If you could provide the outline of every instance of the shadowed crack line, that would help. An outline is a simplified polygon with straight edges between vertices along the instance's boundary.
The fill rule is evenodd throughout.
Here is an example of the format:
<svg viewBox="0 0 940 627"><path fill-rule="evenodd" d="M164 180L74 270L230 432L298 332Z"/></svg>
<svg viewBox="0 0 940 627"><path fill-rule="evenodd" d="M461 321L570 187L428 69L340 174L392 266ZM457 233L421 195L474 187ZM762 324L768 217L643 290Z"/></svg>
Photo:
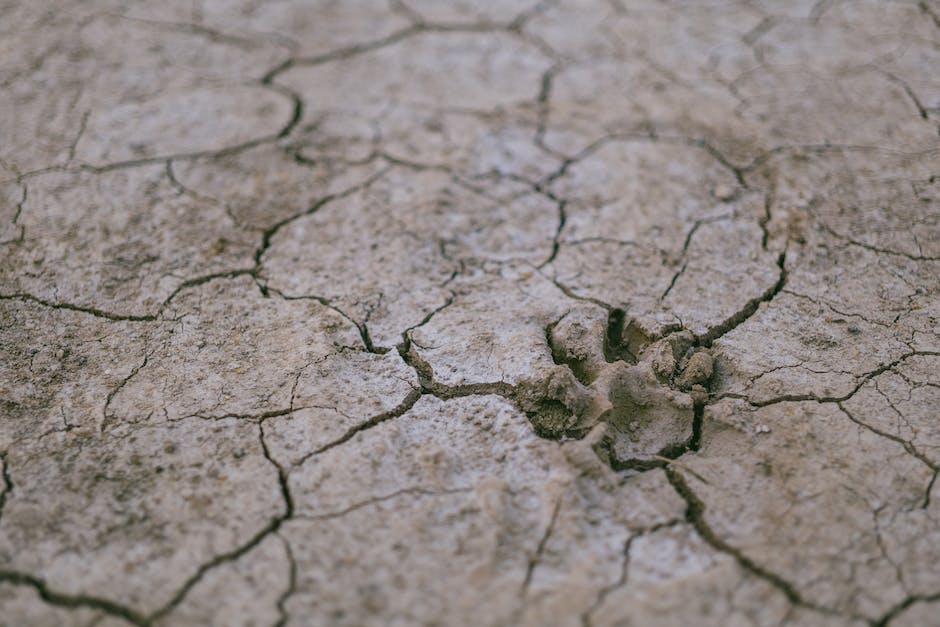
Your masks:
<svg viewBox="0 0 940 627"><path fill-rule="evenodd" d="M776 264L779 270L778 280L762 294L752 299L741 309L720 324L697 336L695 341L697 345L708 347L716 340L733 330L752 317L759 309L762 304L769 302L777 296L786 284L787 278L787 271L785 265L787 251L783 250L778 257Z"/></svg>
<svg viewBox="0 0 940 627"><path fill-rule="evenodd" d="M320 521L340 518L360 509L397 498L404 495L433 496L471 492L474 488L431 489L420 487L408 487L383 495L373 497L350 505L344 508L334 511L320 514L304 515L296 515L294 519L308 521Z"/></svg>
<svg viewBox="0 0 940 627"><path fill-rule="evenodd" d="M28 198L28 187L23 181L17 180L16 184L20 185L21 189L21 195L15 206L14 214L11 220L11 225L18 227L19 235L12 239L8 240L0 241L0 245L15 243L22 243L25 237L25 227L17 223L22 213L23 208Z"/></svg>
<svg viewBox="0 0 940 627"><path fill-rule="evenodd" d="M429 364L418 356L411 348L409 339L398 346L398 352L407 365L414 369L417 375L420 387L411 391L396 407L380 413L349 429L337 438L308 453L292 464L293 468L301 466L309 459L347 442L360 433L366 431L387 421L401 416L412 408L426 394L445 401L470 396L498 396L514 402L517 389L513 386L505 382L464 384L451 386L433 381L433 372Z"/></svg>
<svg viewBox="0 0 940 627"><path fill-rule="evenodd" d="M260 82L264 85L271 85L282 74L295 67L310 67L351 58L388 47L421 34L434 33L472 33L503 32L521 36L521 28L528 17L524 17L520 23L516 20L508 24L492 23L448 24L419 21L383 37L369 42L342 47L322 54L302 57L293 57L282 62L263 75ZM538 45L522 36L522 41L544 53Z"/></svg>
<svg viewBox="0 0 940 627"><path fill-rule="evenodd" d="M788 289L783 289L782 293L805 300L815 305L825 307L834 313L845 318L852 317L857 318L872 325L890 328L892 325L872 319L862 314L841 310L831 303L825 300L819 299ZM900 312L892 322L892 324L896 324L898 319L906 312ZM916 293L908 296L909 302Z"/></svg>
<svg viewBox="0 0 940 627"><path fill-rule="evenodd" d="M595 298L578 294L572 289L562 283L555 277L550 277L537 268L534 269L550 281L567 297L575 301L591 303L608 311L618 309L615 306Z"/></svg>
<svg viewBox="0 0 940 627"><path fill-rule="evenodd" d="M293 296L287 295L275 288L265 286L263 292L266 296L272 293L285 300L312 300L332 310L348 321L356 328L362 342L365 350L370 353L380 355L386 354L391 350L389 347L375 346L372 340L368 327L366 323L360 322L333 304L331 300L324 297L312 295L307 295Z"/></svg>
<svg viewBox="0 0 940 627"><path fill-rule="evenodd" d="M452 305L456 299L456 292L451 291L443 304L434 309L424 316L421 321L412 326L407 328L402 334L403 341L410 341L410 332L416 329L424 326L430 322L434 316Z"/></svg>
<svg viewBox="0 0 940 627"><path fill-rule="evenodd" d="M99 174L120 170L140 167L162 163L168 161L193 161L206 158L214 159L238 154L259 146L280 140L288 136L301 120L303 116L304 104L299 95L282 85L261 81L260 87L280 94L291 102L291 113L287 120L277 132L232 145L216 149L197 150L190 152L165 154L151 157L144 157L95 165L84 163L76 166L66 165L50 166L22 173L16 178L20 183L26 179L55 172L84 172ZM258 83L251 83L258 88Z"/></svg>
<svg viewBox="0 0 940 627"><path fill-rule="evenodd" d="M920 117L924 120L928 120L929 116L928 111L920 99L907 82L892 73L875 66L871 66L872 69L883 76L888 80L898 86L904 91L915 107Z"/></svg>
<svg viewBox="0 0 940 627"><path fill-rule="evenodd" d="M77 133L69 147L67 160L67 164L71 164L75 159L78 144L84 135L91 112L90 110L86 110L82 115Z"/></svg>
<svg viewBox="0 0 940 627"><path fill-rule="evenodd" d="M378 414L351 428L334 440L305 455L292 465L295 467L303 465L309 458L316 456L345 443L361 432L366 431L388 420L401 416L413 407L424 394L432 394L443 399L480 394L490 394L493 385L505 394L510 393L496 384L486 384L449 387L431 382L432 373L429 365L410 350L410 331L426 324L439 312L451 305L456 297L456 293L451 293L447 300L437 308L429 313L418 323L402 333L403 344L399 346L399 352L406 364L415 370L421 388L413 390L394 408ZM423 381L428 381L430 387L424 385ZM408 358L401 352L409 353ZM370 352L379 352L373 348ZM384 349L381 355L390 349Z"/></svg>
<svg viewBox="0 0 940 627"><path fill-rule="evenodd" d="M180 32L205 38L212 42L242 48L254 48L260 46L259 42L250 38L223 32L195 22L169 21L137 17L109 11L104 11L91 16L91 19L105 17L137 23L172 32Z"/></svg>
<svg viewBox="0 0 940 627"><path fill-rule="evenodd" d="M558 225L552 241L552 249L550 254L547 259L536 267L540 269L553 262L557 256L561 245L560 241L567 219L566 209L567 200L562 199L557 200L558 218Z"/></svg>
<svg viewBox="0 0 940 627"><path fill-rule="evenodd" d="M746 571L767 582L782 593L792 604L829 615L837 614L832 610L806 601L792 584L756 563L738 549L727 543L714 532L705 520L706 504L696 495L680 472L668 465L664 470L669 483L686 504L686 519L704 541L716 550L732 557Z"/></svg>
<svg viewBox="0 0 940 627"><path fill-rule="evenodd" d="M552 513L541 538L540 539L535 552L528 561L526 572L520 593L523 597L527 594L533 578L535 570L539 564L545 551L548 542L554 530L561 507L562 499L558 497L553 506Z"/></svg>
<svg viewBox="0 0 940 627"><path fill-rule="evenodd" d="M701 149L732 174L740 187L746 190L750 188L744 176L750 166L742 166L736 165L727 159L722 153L706 140L702 138L671 135L661 135L655 132L628 132L626 133L612 133L604 136L594 141L574 154L565 158L559 168L545 177L540 184L546 187L550 186L553 182L565 176L572 166L596 153L609 143L630 142L640 142L659 143L682 146L687 146Z"/></svg>
<svg viewBox="0 0 940 627"><path fill-rule="evenodd" d="M295 412L309 408L307 407L289 407L252 414L229 413L220 415L215 415L193 414L175 419L171 419L171 423L192 418L213 421L221 421L229 419L236 419L259 422L269 418L285 416Z"/></svg>
<svg viewBox="0 0 940 627"><path fill-rule="evenodd" d="M935 469L931 478L926 487L925 492L924 501L921 508L925 510L929 508L931 500L931 494L936 483L938 476L940 476L940 469Z"/></svg>
<svg viewBox="0 0 940 627"><path fill-rule="evenodd" d="M940 356L940 351L913 351L903 355L892 361L883 364L871 371L860 377L855 386L847 393L841 396L819 396L812 394L797 394L783 395L761 401L750 400L746 395L735 393L724 393L711 398L712 402L727 398L742 400L752 406L758 408L785 402L796 402L811 401L823 404L828 403L840 403L850 399L869 381L886 372L893 369L908 359L918 356Z"/></svg>
<svg viewBox="0 0 940 627"><path fill-rule="evenodd" d="M48 172L57 171L79 171L100 174L125 169L157 164L167 161L192 161L207 158L218 158L237 154L248 150L280 139L285 130L292 129L295 123L294 118L296 114L296 103L293 104L290 118L282 129L275 133L223 148L214 150L204 150L185 153L176 153L130 160L115 162L97 166L84 164L77 167L55 167L24 174L24 177L38 175Z"/></svg>
<svg viewBox="0 0 940 627"><path fill-rule="evenodd" d="M662 529L673 527L686 521L678 520L671 520L638 530L631 530L631 534L624 544L620 577L617 581L600 589L594 602L581 616L582 627L592 627L592 618L594 614L601 606L609 595L616 590L620 589L627 585L629 577L629 569L631 558L631 549L634 542L644 536L652 534Z"/></svg>
<svg viewBox="0 0 940 627"><path fill-rule="evenodd" d="M261 83L270 86L279 75L294 67L313 66L322 64L337 60L346 59L386 47L403 40L425 30L417 25L411 25L382 38L367 43L353 45L315 56L290 58L277 65L266 73L261 79Z"/></svg>
<svg viewBox="0 0 940 627"><path fill-rule="evenodd" d="M940 601L940 592L927 595L913 595L908 597L890 609L879 618L871 623L871 627L886 627L903 612L916 603L920 602L927 603L932 603Z"/></svg>
<svg viewBox="0 0 940 627"><path fill-rule="evenodd" d="M758 220L758 225L762 232L761 243L761 249L767 252L770 235L770 225L773 219L773 206L776 201L777 189L777 184L775 179L771 179L769 186L764 194L763 210L763 214Z"/></svg>
<svg viewBox="0 0 940 627"><path fill-rule="evenodd" d="M228 279L243 276L254 276L255 272L254 268L245 268L226 271L217 272L185 280L178 285L166 298L162 304L159 313L162 314L163 309L167 306L182 292L190 288L199 286L220 279Z"/></svg>
<svg viewBox="0 0 940 627"><path fill-rule="evenodd" d="M272 627L284 627L288 621L289 617L285 607L287 600L296 591L297 583L297 564L290 544L279 532L277 536L281 539L288 561L289 566L288 573L288 585L285 591L279 597L276 606L279 613L279 617Z"/></svg>
<svg viewBox="0 0 940 627"><path fill-rule="evenodd" d="M0 570L0 583L32 587L42 600L51 605L66 608L87 608L101 611L111 616L141 627L149 626L151 621L138 612L128 607L107 599L89 595L71 595L58 592L50 589L44 580L29 574L11 570Z"/></svg>
<svg viewBox="0 0 940 627"><path fill-rule="evenodd" d="M214 198L203 195L187 187L177 178L172 159L167 159L165 167L165 173L170 184L176 189L179 194L184 195L199 201L210 203L220 206L224 204ZM225 207L226 211L236 226L241 226L235 218L231 215L229 207Z"/></svg>
<svg viewBox="0 0 940 627"><path fill-rule="evenodd" d="M918 4L919 9L932 20L935 26L940 30L940 15L931 8L929 4L925 0L921 0Z"/></svg>
<svg viewBox="0 0 940 627"><path fill-rule="evenodd" d="M533 142L538 148L554 156L560 156L553 150L545 145L545 135L547 131L552 89L555 76L557 72L561 69L559 65L554 65L543 73L539 92L536 99L537 115L538 115L536 129Z"/></svg>
<svg viewBox="0 0 940 627"><path fill-rule="evenodd" d="M384 422L402 415L414 406L422 396L422 391L413 389L397 406L387 411L378 414L357 425L350 428L341 436L330 442L305 455L292 465L296 468L301 466L310 458L321 454L350 440L358 434L368 430Z"/></svg>
<svg viewBox="0 0 940 627"><path fill-rule="evenodd" d="M660 295L659 300L661 303L667 297L676 284L678 280L684 273L688 266L688 261L685 261L677 272L673 276L669 284L662 294Z"/></svg>
<svg viewBox="0 0 940 627"><path fill-rule="evenodd" d="M270 535L276 533L284 522L292 517L294 512L294 502L288 485L288 475L283 467L271 454L264 437L263 421L258 423L260 444L265 458L276 468L282 497L284 504L284 512L272 518L270 522L252 536L248 541L229 551L218 555L202 565L190 576L167 604L146 619L148 625L171 613L186 597L193 587L200 582L207 572L225 563L235 561L256 547Z"/></svg>
<svg viewBox="0 0 940 627"><path fill-rule="evenodd" d="M940 468L910 442L892 434L883 431L857 418L844 406L842 402L836 402L837 407L846 417L854 423L875 434L898 444L909 454L925 465L928 469L932 471L932 475L926 490L922 509L926 509L930 503L930 492Z"/></svg>
<svg viewBox="0 0 940 627"><path fill-rule="evenodd" d="M120 314L99 309L94 307L78 305L70 303L54 302L38 297L28 293L14 293L10 294L0 294L0 300L15 300L33 302L40 305L54 309L68 310L88 314L97 317L115 321L144 322L151 322L157 320L157 315L136 315Z"/></svg>
<svg viewBox="0 0 940 627"><path fill-rule="evenodd" d="M2 520L4 509L7 499L13 491L14 487L10 473L8 457L8 452L4 451L3 453L0 453L0 462L2 462L2 476L3 488L0 492L0 520Z"/></svg>
<svg viewBox="0 0 940 627"><path fill-rule="evenodd" d="M915 255L908 253L884 248L862 242L837 232L827 225L823 224L822 228L831 235L843 241L852 246L858 247L879 254L883 254L903 257L912 261L926 261L931 262L936 261L940 261L940 256L935 256Z"/></svg>
<svg viewBox="0 0 940 627"><path fill-rule="evenodd" d="M152 350L146 353L142 362L134 367L128 375L115 387L110 390L106 398L105 404L102 409L102 419L99 431L103 434L108 426L117 419L114 416L109 414L109 409L112 402L119 392L142 370L147 366L149 360L156 351Z"/></svg>
<svg viewBox="0 0 940 627"><path fill-rule="evenodd" d="M398 346L397 349L404 362L414 370L417 376L420 388L420 394L427 394L443 400L480 395L494 395L502 397L514 402L517 391L516 387L506 382L485 382L450 385L434 381L433 376L433 367L414 350L412 341L406 333L403 340Z"/></svg>
<svg viewBox="0 0 940 627"><path fill-rule="evenodd" d="M302 98L295 92L279 84L269 84L271 88L279 91L290 99L293 104L293 109L291 117L276 136L276 139L282 139L288 137L301 120L304 112L304 103Z"/></svg>
<svg viewBox="0 0 940 627"><path fill-rule="evenodd" d="M346 198L368 187L381 178L390 170L391 166L382 169L365 180L345 190L322 197L305 210L294 214L275 223L262 232L261 243L254 253L255 268L253 272L259 275L262 262L262 258L271 245L271 241L281 228L303 217L314 214L325 206L335 201Z"/></svg>

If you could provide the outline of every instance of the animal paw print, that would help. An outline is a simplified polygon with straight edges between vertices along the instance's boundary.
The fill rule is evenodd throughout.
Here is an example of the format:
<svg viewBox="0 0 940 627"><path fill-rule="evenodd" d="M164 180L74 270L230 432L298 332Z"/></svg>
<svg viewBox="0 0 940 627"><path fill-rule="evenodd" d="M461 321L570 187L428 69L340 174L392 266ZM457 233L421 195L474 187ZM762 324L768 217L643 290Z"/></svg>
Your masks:
<svg viewBox="0 0 940 627"><path fill-rule="evenodd" d="M571 310L546 329L546 338L556 365L548 376L525 386L520 400L538 434L553 439L582 438L601 424L605 426L603 435L594 446L595 451L616 470L645 470L660 466L687 451L698 447L702 413L713 371L713 358L708 350L697 346L692 332L680 329L656 338L619 309L609 312L586 306Z"/></svg>

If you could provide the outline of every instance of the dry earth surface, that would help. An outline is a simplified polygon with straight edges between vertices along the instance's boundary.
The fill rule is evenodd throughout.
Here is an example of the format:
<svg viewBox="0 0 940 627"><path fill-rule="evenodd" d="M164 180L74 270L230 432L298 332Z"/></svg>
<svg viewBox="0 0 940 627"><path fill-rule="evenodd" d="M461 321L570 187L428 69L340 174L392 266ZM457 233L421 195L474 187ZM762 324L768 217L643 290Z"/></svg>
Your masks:
<svg viewBox="0 0 940 627"><path fill-rule="evenodd" d="M168 0L163 2L0 0L0 624L7 626L234 625L940 626L940 6L936 0L312 0Z"/></svg>

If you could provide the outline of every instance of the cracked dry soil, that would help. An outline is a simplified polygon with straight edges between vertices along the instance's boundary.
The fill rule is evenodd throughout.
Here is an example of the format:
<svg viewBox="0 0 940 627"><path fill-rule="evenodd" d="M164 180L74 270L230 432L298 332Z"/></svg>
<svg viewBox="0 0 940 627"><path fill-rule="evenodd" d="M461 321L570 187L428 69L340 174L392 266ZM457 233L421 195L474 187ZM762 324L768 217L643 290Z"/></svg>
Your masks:
<svg viewBox="0 0 940 627"><path fill-rule="evenodd" d="M0 626L239 625L940 626L940 7L936 0L452 0L0 2Z"/></svg>

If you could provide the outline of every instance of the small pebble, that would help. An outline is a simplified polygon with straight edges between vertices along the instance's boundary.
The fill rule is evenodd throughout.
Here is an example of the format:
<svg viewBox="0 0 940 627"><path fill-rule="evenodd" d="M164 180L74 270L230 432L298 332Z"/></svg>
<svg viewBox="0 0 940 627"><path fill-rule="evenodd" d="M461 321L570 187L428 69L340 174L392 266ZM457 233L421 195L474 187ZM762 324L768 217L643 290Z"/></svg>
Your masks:
<svg viewBox="0 0 940 627"><path fill-rule="evenodd" d="M732 186L725 184L719 184L714 187L713 192L714 197L723 202L727 202L731 200L735 197L735 190Z"/></svg>

